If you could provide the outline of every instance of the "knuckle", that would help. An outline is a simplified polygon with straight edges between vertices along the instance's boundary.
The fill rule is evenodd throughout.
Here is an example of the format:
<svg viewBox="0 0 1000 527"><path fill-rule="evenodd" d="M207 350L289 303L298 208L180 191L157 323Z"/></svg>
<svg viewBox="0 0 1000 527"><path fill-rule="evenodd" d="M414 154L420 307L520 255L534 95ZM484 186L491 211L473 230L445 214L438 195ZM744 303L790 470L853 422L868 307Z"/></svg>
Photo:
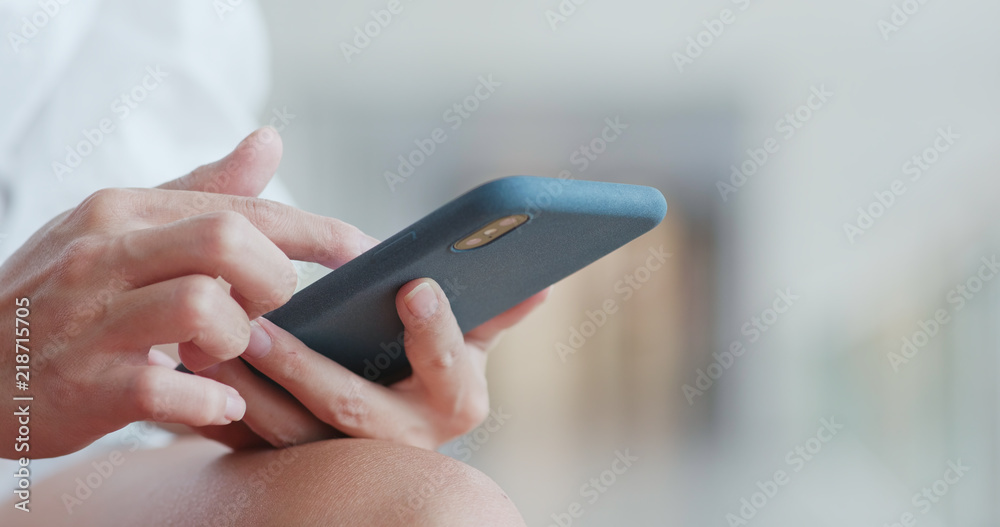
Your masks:
<svg viewBox="0 0 1000 527"><path fill-rule="evenodd" d="M370 415L370 405L365 396L362 387L363 381L359 378L354 378L348 382L349 386L330 401L326 409L327 422L334 425L354 429L362 428L369 419Z"/></svg>
<svg viewBox="0 0 1000 527"><path fill-rule="evenodd" d="M450 350L442 350L433 354L426 359L425 366L429 369L436 372L444 372L452 368L456 360L454 352Z"/></svg>
<svg viewBox="0 0 1000 527"><path fill-rule="evenodd" d="M262 299L260 302L267 311L275 309L283 305L289 301L297 289L299 278L298 272L296 267L292 261L286 257L284 257L285 270L279 273L270 280L271 288L266 298Z"/></svg>
<svg viewBox="0 0 1000 527"><path fill-rule="evenodd" d="M250 330L249 320L240 320L236 325L222 335L222 345L225 350L223 356L227 358L235 357L242 353L249 345L251 329Z"/></svg>
<svg viewBox="0 0 1000 527"><path fill-rule="evenodd" d="M278 277L275 283L277 284L273 292L270 301L274 303L276 307L283 305L289 301L297 288L299 279L298 272L291 260L287 260L287 270Z"/></svg>
<svg viewBox="0 0 1000 527"><path fill-rule="evenodd" d="M238 210L254 225L260 230L266 233L271 232L278 228L282 222L282 207L277 203L269 200L256 198L244 198L240 203Z"/></svg>
<svg viewBox="0 0 1000 527"><path fill-rule="evenodd" d="M191 275L181 279L174 293L175 297L175 312L178 318L177 323L184 327L195 330L203 327L206 323L217 311L215 307L217 303L216 299L222 290L216 283L214 279L205 275Z"/></svg>
<svg viewBox="0 0 1000 527"><path fill-rule="evenodd" d="M322 243L317 246L319 260L332 262L339 266L361 254L360 240L363 235L359 228L335 218L325 218L325 222L322 232Z"/></svg>
<svg viewBox="0 0 1000 527"><path fill-rule="evenodd" d="M247 238L245 234L248 227L251 227L247 218L233 211L220 211L203 215L202 220L205 224L204 228L200 230L202 234L201 245L202 252L209 261L220 263L236 257L244 247Z"/></svg>
<svg viewBox="0 0 1000 527"><path fill-rule="evenodd" d="M119 212L133 199L136 192L130 189L110 188L96 190L79 204L69 216L86 227L93 228L101 225L117 216Z"/></svg>
<svg viewBox="0 0 1000 527"><path fill-rule="evenodd" d="M264 432L265 439L272 447L280 449L287 448L298 445L301 441L299 434L295 433L294 431L281 429L283 430L275 430Z"/></svg>
<svg viewBox="0 0 1000 527"><path fill-rule="evenodd" d="M490 413L489 400L487 393L476 393L478 394L466 398L458 407L453 420L458 434L464 434L483 423Z"/></svg>
<svg viewBox="0 0 1000 527"><path fill-rule="evenodd" d="M441 327L432 321L421 322L419 326L411 324L404 334L404 347L408 350L417 350L424 351L424 353L417 353L411 359L433 373L442 374L453 368L459 359L459 355L464 349L464 341L451 335L449 329Z"/></svg>
<svg viewBox="0 0 1000 527"><path fill-rule="evenodd" d="M109 208L113 206L129 192L127 189L113 188L104 188L96 191L89 195L82 203L80 207L94 208L99 210Z"/></svg>

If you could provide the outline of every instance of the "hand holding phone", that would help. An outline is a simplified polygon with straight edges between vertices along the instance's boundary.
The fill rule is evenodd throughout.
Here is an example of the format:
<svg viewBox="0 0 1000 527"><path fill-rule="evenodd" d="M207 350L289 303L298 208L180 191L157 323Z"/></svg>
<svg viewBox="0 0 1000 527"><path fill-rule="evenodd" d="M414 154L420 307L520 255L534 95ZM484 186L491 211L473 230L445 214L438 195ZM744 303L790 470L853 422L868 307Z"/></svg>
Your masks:
<svg viewBox="0 0 1000 527"><path fill-rule="evenodd" d="M502 330L518 322L544 299L546 287L651 229L664 217L666 205L660 192L648 187L516 176L487 183L454 200L295 295L290 302L253 323L253 333L243 361L228 361L202 374L236 388L247 400L247 412L241 424L274 446L343 436L380 438L432 449L478 425L490 411L485 377L486 353ZM231 445L246 439L248 431L227 429L216 438Z"/></svg>

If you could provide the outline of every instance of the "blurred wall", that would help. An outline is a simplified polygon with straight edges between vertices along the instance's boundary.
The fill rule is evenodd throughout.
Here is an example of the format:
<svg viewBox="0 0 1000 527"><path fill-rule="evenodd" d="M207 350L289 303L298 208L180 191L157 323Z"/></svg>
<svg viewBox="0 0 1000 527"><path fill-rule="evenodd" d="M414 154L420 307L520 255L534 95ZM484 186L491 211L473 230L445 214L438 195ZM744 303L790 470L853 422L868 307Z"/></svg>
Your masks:
<svg viewBox="0 0 1000 527"><path fill-rule="evenodd" d="M386 2L325 3L264 0L274 44L272 109L294 114L282 132L287 149L281 172L304 207L343 218L382 238L479 182L516 172L552 176L569 169L578 178L655 184L672 206L664 226L560 285L552 301L494 352L490 374L493 400L513 416L467 460L499 480L533 525L553 524L577 500L585 511L573 525L725 525L779 469L789 477L746 522L764 525L891 525L909 512L922 525L996 525L1000 520L996 499L1000 477L996 284L987 282L961 306L948 300L999 250L996 161L1000 36L994 26L1000 4L985 2L845 1L585 2L553 28L547 17L561 2L410 2L349 62L342 49ZM553 349L623 275L643 264L648 247L663 244L674 256L585 347L563 364ZM447 129L448 139L403 183L391 187L383 176L436 127ZM592 504L580 489L629 447L640 459ZM617 117L630 127L583 171L572 155ZM690 403L683 390L721 358L735 341L746 351ZM935 484L957 459L971 468L926 510L912 496ZM474 94L481 77L501 84L453 130L445 112ZM891 359L940 309L949 319L905 364ZM860 235L845 232L844 224L859 224L859 207L874 212L898 179L902 189ZM733 192L720 192L719 183L733 184L731 169L749 162L752 174ZM799 299L770 319L779 290ZM827 443L818 439L831 418L842 427ZM754 316L767 328L751 341ZM712 42L697 54L688 38ZM926 159L915 181L913 155ZM678 65L677 54L699 55Z"/></svg>

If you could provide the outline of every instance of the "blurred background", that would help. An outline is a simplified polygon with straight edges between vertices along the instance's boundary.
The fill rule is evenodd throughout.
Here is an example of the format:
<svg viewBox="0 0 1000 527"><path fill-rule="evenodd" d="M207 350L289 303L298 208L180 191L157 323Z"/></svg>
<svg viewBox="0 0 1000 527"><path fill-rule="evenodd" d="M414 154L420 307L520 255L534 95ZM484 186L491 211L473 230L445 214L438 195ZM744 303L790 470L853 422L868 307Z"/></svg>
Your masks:
<svg viewBox="0 0 1000 527"><path fill-rule="evenodd" d="M410 1L365 47L348 48L386 1L327 3L262 0L272 42L273 89L264 123L278 110L295 114L282 131L286 154L280 172L302 207L346 219L382 239L482 181L510 174L554 176L567 169L575 178L653 185L665 194L671 208L662 226L558 285L550 301L492 352L489 374L495 418L469 436L441 450L491 474L520 507L530 525L891 525L895 524L984 526L1000 524L998 290L981 268L1000 251L997 155L1000 75L1000 4L985 2L848 1L832 3L771 1L468 2ZM392 186L384 176L439 126L448 138L409 178ZM556 352L607 298L622 306L579 349L563 358ZM648 250L662 246L671 256L627 301L614 285L647 264ZM599 155L582 153L616 117L628 127ZM485 100L474 98L482 77L500 84ZM637 459L621 475L609 472L624 452ZM467 110L453 130L456 103ZM735 342L741 356L725 356ZM933 324L941 309L948 323Z"/></svg>

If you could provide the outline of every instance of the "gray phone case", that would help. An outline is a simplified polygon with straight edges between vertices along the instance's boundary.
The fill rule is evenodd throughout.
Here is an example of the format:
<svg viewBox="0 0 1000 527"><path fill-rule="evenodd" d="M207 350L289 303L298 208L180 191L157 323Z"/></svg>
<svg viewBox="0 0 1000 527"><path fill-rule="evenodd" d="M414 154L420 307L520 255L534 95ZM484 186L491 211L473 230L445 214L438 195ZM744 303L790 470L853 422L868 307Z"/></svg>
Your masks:
<svg viewBox="0 0 1000 527"><path fill-rule="evenodd" d="M303 343L371 381L389 385L411 374L403 346L403 326L396 312L395 295L409 281L423 277L433 278L444 288L463 333L469 331L655 227L665 216L667 206L661 192L651 187L567 179L515 176L490 181L459 197L294 295L286 305L264 316L300 339ZM530 217L525 223L483 247L459 252L452 245L496 219L519 214Z"/></svg>

